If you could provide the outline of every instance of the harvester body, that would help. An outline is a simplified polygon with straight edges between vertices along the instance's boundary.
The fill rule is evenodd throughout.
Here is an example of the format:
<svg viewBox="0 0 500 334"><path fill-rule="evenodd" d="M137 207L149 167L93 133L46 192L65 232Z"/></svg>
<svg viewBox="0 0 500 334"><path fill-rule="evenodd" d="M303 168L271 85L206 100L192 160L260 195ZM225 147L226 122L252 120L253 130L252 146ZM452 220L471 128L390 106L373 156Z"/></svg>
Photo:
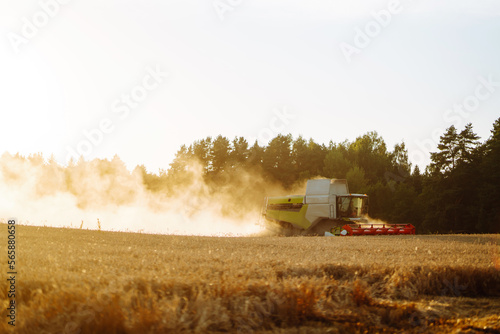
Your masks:
<svg viewBox="0 0 500 334"><path fill-rule="evenodd" d="M306 194L277 197L266 197L263 210L263 214L268 221L273 222L288 230L293 234L338 235L383 234L388 231L401 230L400 226L373 224L368 226L368 196L364 194L350 194L346 179L318 179L307 181ZM404 234L414 234L414 226L413 233Z"/></svg>

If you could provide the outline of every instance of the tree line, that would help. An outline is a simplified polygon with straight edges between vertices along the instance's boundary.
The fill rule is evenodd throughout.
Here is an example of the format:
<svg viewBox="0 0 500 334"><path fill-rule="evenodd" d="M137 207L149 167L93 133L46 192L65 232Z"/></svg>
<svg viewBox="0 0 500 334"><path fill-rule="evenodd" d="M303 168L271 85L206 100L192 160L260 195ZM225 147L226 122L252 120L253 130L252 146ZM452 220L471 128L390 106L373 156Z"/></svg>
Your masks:
<svg viewBox="0 0 500 334"><path fill-rule="evenodd" d="M358 137L353 141L345 141L340 143L318 144L312 139L307 140L300 136L294 139L291 135L277 135L266 146L261 146L256 142L251 145L241 136L231 140L223 136L209 137L194 142L190 145L181 147L167 170L161 170L159 174L147 173L145 166L139 166L145 185L152 191L172 191L173 185L189 182L191 175L190 164L193 160L199 163L205 181L216 191L234 182L244 170L260 175L265 183L279 184L285 189L291 189L297 184L314 177L347 178L351 193L367 193L370 197L370 216L392 223L413 223L420 233L448 232L463 233L483 233L500 232L500 118L494 122L490 138L481 143L469 123L461 131L451 125L441 137L436 152L431 152L431 162L423 172L409 162L407 149L404 142L396 144L392 150L388 149L382 137L373 131Z"/></svg>
<svg viewBox="0 0 500 334"><path fill-rule="evenodd" d="M118 156L110 160L102 159L70 161L69 166L59 166L53 157L46 161L40 153L27 157L5 153L0 158L0 181L2 185L21 189L29 195L29 200L61 194L70 194L80 209L96 208L108 205L129 205L138 201L146 201L153 209L160 203L168 203L168 198L187 198L186 205L195 208L200 198L209 199L223 214L238 218L249 212L258 212L265 195L285 195L293 192L308 179L317 177L347 179L351 193L364 193L370 196L369 216L393 223L410 223L415 225L420 233L450 232L487 233L500 233L500 118L494 122L490 137L482 142L469 123L461 130L451 125L441 137L436 152L431 152L431 162L423 171L409 162L407 149L403 141L389 150L382 137L373 131L360 136L354 140L337 143L320 144L311 139L279 134L266 145L251 144L241 136L231 140L223 136L208 137L180 147L170 165L156 173L150 172L142 164L130 172Z"/></svg>

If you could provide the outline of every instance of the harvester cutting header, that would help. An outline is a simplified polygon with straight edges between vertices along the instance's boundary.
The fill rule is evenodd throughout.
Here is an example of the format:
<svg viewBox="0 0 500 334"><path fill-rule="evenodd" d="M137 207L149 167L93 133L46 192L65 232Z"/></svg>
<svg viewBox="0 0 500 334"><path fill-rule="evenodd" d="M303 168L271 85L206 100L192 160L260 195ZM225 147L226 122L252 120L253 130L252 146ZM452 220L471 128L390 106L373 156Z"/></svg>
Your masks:
<svg viewBox="0 0 500 334"><path fill-rule="evenodd" d="M370 224L367 219L369 202L367 194L349 194L347 180L341 179L318 179L307 181L306 194L280 197L266 197L263 210L263 214L268 221L279 225L286 234L317 235L360 235L395 234L415 234L415 227L410 224Z"/></svg>

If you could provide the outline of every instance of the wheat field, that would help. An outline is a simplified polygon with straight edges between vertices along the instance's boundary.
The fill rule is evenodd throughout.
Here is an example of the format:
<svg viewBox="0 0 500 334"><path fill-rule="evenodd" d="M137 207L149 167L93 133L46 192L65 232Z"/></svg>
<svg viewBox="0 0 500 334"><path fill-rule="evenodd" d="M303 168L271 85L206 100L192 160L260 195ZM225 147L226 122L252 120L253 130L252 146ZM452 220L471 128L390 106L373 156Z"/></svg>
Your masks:
<svg viewBox="0 0 500 334"><path fill-rule="evenodd" d="M157 235L27 226L17 226L18 268L16 303L17 315L15 330L7 324L6 310L8 303L6 280L2 280L0 295L3 312L0 332L33 333L201 333L209 332L262 333L451 333L500 333L500 235L440 235L341 237L204 237ZM2 271L7 273L6 261L2 261ZM1 231L7 231L6 224L1 224Z"/></svg>

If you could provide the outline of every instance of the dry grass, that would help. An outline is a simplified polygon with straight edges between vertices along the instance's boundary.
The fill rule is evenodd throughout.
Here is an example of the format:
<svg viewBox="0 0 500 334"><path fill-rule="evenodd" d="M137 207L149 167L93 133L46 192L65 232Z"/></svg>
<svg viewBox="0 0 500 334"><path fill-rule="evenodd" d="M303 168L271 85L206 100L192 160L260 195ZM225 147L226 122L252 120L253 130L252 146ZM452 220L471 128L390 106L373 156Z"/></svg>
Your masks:
<svg viewBox="0 0 500 334"><path fill-rule="evenodd" d="M18 226L17 333L71 333L226 332L369 333L373 332L500 333L500 272L498 266L500 236L387 236L331 238L319 237L270 237L224 238L169 236ZM7 307L6 283L3 279L0 295L3 310ZM3 311L0 332L10 331ZM3 240L6 229L6 225L0 225ZM6 272L6 266L3 260L1 271Z"/></svg>

